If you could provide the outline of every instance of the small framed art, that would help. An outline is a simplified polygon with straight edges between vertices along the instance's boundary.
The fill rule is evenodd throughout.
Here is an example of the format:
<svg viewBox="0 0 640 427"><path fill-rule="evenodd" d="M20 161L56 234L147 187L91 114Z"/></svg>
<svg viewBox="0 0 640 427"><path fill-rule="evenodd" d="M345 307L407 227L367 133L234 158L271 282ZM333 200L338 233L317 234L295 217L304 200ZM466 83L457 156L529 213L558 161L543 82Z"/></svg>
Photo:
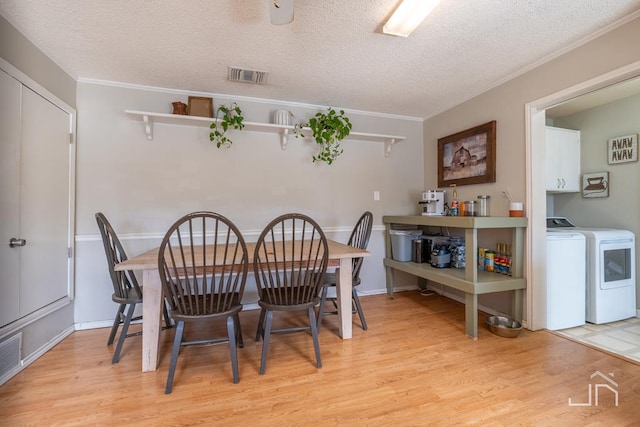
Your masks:
<svg viewBox="0 0 640 427"><path fill-rule="evenodd" d="M201 97L189 96L188 101L188 114L194 116L208 117L213 118L213 102L212 98L205 97Z"/></svg>
<svg viewBox="0 0 640 427"><path fill-rule="evenodd" d="M584 173L582 179L582 196L585 198L601 198L609 196L609 172L597 172L595 173Z"/></svg>

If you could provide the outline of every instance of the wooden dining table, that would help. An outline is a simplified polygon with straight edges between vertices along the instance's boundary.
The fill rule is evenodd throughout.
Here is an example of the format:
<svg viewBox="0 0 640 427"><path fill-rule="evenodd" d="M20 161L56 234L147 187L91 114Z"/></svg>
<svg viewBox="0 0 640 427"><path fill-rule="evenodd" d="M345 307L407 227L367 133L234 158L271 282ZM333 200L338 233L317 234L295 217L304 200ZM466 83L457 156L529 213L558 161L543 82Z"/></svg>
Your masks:
<svg viewBox="0 0 640 427"><path fill-rule="evenodd" d="M163 300L163 293L158 266L158 258L159 246L120 263L115 266L115 271L142 271L143 296L142 347L142 372L156 371L158 365L159 357L159 342L161 327L161 316ZM336 277L339 326L339 335L344 339L352 339L352 260L356 258L365 257L371 254L366 250L355 248L339 242L328 240L329 256L329 267L337 267ZM253 255L256 243L246 243L249 257L249 272L253 272Z"/></svg>

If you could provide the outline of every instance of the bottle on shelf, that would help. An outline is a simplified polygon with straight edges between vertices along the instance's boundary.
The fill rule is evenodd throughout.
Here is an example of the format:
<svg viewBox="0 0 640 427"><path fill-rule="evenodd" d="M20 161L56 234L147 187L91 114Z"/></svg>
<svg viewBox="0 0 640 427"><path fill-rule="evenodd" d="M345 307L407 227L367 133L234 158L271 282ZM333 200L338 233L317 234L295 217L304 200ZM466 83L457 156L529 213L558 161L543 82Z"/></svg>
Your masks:
<svg viewBox="0 0 640 427"><path fill-rule="evenodd" d="M452 184L451 186L453 187L452 193L452 197L450 209L450 215L453 216L458 216L459 214L459 203L457 199L457 195L456 184Z"/></svg>
<svg viewBox="0 0 640 427"><path fill-rule="evenodd" d="M503 256L502 247L502 243L497 243L496 245L496 249L494 257L494 272L498 273L502 273L504 267Z"/></svg>

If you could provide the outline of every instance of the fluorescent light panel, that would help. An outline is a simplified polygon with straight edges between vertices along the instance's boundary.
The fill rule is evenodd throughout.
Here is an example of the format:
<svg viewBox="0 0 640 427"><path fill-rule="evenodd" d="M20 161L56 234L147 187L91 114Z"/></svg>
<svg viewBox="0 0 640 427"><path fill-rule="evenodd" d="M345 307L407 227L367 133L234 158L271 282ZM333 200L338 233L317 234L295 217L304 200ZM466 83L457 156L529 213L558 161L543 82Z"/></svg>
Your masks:
<svg viewBox="0 0 640 427"><path fill-rule="evenodd" d="M383 27L383 33L403 37L408 37L426 17L440 2L440 0L404 0Z"/></svg>

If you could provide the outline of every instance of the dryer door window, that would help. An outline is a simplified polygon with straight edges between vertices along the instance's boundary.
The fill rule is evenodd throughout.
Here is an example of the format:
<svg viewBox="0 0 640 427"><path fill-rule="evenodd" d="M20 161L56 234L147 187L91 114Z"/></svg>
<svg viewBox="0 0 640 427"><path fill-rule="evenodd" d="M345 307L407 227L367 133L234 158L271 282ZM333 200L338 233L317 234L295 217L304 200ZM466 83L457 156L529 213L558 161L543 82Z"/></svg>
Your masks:
<svg viewBox="0 0 640 427"><path fill-rule="evenodd" d="M601 284L602 289L610 289L628 285L633 273L633 268L631 256L632 249L628 247L610 247L608 249L606 244L602 244L601 248L603 280Z"/></svg>

